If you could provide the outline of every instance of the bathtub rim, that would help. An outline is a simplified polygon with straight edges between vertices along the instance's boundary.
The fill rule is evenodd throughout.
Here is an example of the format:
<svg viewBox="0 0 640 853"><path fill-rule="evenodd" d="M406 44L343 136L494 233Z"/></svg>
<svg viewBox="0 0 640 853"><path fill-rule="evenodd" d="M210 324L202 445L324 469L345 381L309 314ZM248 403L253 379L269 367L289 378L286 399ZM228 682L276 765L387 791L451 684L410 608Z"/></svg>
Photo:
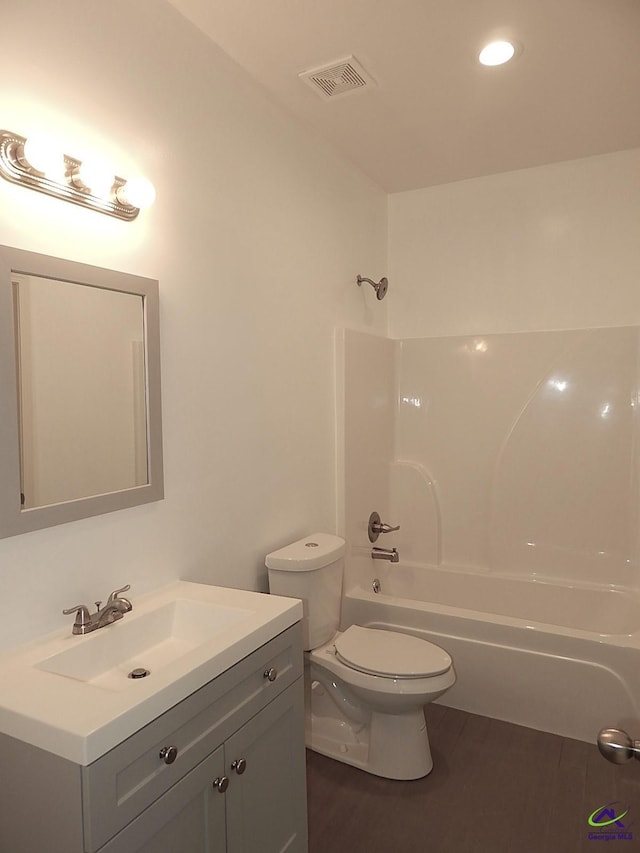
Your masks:
<svg viewBox="0 0 640 853"><path fill-rule="evenodd" d="M537 572L523 573L495 570L487 566L440 563L441 564L423 563L404 559L400 555L400 562L391 566L390 571L398 571L404 568L414 571L420 571L424 570L445 575L463 575L478 578L483 578L562 588L566 588L597 592L609 591L624 593L637 597L640 604L640 589L629 585L612 583L601 583L592 581L580 580L567 576L549 575ZM370 547L357 546L349 551L346 559L359 560L364 556L370 558ZM371 568L372 576L376 574L377 568L374 564ZM401 553L402 546L396 542L395 545Z"/></svg>
<svg viewBox="0 0 640 853"><path fill-rule="evenodd" d="M627 648L640 649L640 627L631 633L604 633L499 614L431 602L388 595L382 590L376 593L359 584L355 584L343 591L342 601L341 630L354 622L345 617L345 609L348 613L349 602L356 601L368 602L379 607L384 606L399 607L406 611L416 611L422 613L431 613L481 626L486 626L495 631L502 626L509 629L525 630L534 635L555 637L559 636Z"/></svg>

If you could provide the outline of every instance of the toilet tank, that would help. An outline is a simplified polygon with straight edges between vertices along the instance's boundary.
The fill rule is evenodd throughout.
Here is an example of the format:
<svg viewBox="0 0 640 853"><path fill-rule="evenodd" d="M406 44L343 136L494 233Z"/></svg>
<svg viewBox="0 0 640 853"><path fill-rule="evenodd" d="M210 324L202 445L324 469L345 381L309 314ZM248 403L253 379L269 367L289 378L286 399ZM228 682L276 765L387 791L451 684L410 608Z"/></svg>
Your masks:
<svg viewBox="0 0 640 853"><path fill-rule="evenodd" d="M301 599L303 604L303 642L305 651L314 649L331 639L339 627L343 572L346 543L342 538L330 534L314 533L267 555L265 562L268 569L270 593Z"/></svg>

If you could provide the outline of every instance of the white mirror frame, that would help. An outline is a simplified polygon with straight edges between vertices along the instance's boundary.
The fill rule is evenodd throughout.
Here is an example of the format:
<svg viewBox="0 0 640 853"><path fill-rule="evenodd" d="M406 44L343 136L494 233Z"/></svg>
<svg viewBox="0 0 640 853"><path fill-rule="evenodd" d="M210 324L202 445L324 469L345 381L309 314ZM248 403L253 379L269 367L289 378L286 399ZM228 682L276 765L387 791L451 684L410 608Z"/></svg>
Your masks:
<svg viewBox="0 0 640 853"><path fill-rule="evenodd" d="M162 442L158 281L8 247L0 246L0 539L159 500L164 497ZM20 508L20 454L16 349L13 297L12 273L22 273L139 295L143 301L147 425L148 483L128 489L30 509Z"/></svg>

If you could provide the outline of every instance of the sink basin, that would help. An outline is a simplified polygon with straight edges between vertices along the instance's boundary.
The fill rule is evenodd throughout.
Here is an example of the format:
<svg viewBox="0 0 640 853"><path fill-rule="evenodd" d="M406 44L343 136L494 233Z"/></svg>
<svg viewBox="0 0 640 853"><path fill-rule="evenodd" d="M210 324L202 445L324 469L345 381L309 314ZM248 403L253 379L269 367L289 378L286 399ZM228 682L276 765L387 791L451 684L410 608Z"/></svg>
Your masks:
<svg viewBox="0 0 640 853"><path fill-rule="evenodd" d="M252 610L184 599L178 599L135 618L125 617L112 625L100 629L80 639L75 645L36 664L39 669L62 676L79 680L94 686L113 690L136 689L138 678L128 678L133 670L142 670L152 677L166 666L211 640L231 626L251 616Z"/></svg>
<svg viewBox="0 0 640 853"><path fill-rule="evenodd" d="M178 581L140 598L132 591L133 611L114 623L83 636L72 635L70 622L63 629L0 655L0 732L86 766L301 619L301 601L249 591ZM149 675L136 679L127 677L135 669L149 670Z"/></svg>

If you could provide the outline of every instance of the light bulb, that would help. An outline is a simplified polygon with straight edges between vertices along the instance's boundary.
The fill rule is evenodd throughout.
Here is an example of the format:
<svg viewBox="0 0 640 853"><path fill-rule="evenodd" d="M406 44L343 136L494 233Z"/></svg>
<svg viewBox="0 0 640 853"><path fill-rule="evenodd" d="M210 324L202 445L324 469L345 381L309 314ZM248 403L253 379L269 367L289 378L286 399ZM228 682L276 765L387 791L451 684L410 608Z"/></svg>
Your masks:
<svg viewBox="0 0 640 853"><path fill-rule="evenodd" d="M48 178L59 181L64 181L66 168L63 153L52 138L45 136L37 135L28 137L24 145L24 158L31 167L45 174Z"/></svg>
<svg viewBox="0 0 640 853"><path fill-rule="evenodd" d="M509 61L515 55L515 46L511 42L505 41L495 41L485 46L480 53L478 58L480 63L486 66L495 66L503 64Z"/></svg>
<svg viewBox="0 0 640 853"><path fill-rule="evenodd" d="M134 177L126 182L124 186L119 188L116 193L118 201L124 204L142 209L150 206L154 202L156 195L155 189L152 183L144 177Z"/></svg>
<svg viewBox="0 0 640 853"><path fill-rule="evenodd" d="M88 159L82 161L77 173L73 178L76 179L95 196L105 198L109 197L114 181L114 171L106 164L97 160Z"/></svg>

